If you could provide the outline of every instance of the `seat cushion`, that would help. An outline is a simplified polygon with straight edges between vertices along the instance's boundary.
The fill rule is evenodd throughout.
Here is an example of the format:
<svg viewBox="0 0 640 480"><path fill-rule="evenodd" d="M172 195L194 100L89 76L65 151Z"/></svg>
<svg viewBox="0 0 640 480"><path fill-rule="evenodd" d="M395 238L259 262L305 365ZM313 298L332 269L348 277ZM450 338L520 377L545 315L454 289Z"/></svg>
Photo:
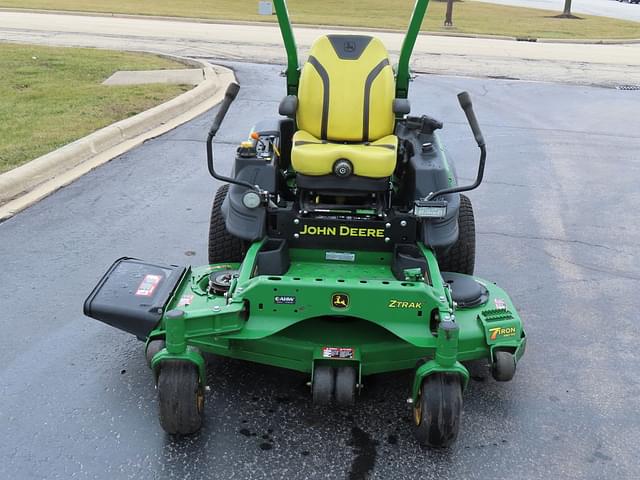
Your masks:
<svg viewBox="0 0 640 480"><path fill-rule="evenodd" d="M293 168L299 173L311 176L327 175L333 173L333 166L338 159L347 159L353 164L353 175L374 178L380 178L389 177L395 169L397 157L398 139L395 135L389 135L371 143L348 144L323 141L303 130L299 130L294 134L291 156Z"/></svg>

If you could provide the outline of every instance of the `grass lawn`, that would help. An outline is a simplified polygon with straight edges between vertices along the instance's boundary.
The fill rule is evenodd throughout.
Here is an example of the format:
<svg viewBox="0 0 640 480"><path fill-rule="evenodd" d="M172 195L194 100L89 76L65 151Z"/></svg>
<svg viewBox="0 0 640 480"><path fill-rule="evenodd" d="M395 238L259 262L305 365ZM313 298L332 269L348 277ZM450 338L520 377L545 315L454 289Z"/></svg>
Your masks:
<svg viewBox="0 0 640 480"><path fill-rule="evenodd" d="M165 101L191 88L183 85L102 86L101 82L117 70L132 70L186 68L181 64L151 55L125 53L90 49L54 48L0 43L0 173L33 159L112 123L133 115Z"/></svg>
<svg viewBox="0 0 640 480"><path fill-rule="evenodd" d="M446 3L432 0L423 26L425 30L549 38L599 39L640 38L640 22L625 21L603 17L580 15L581 20L551 18L560 13L563 3L559 0L557 12L497 5L472 1L456 2L454 9L454 29L444 29L443 22ZM172 16L259 21L275 21L275 17L269 18L257 15L258 0L27 0L0 0L0 6L13 7ZM289 9L293 23L396 28L405 29L413 4L413 0L288 0Z"/></svg>

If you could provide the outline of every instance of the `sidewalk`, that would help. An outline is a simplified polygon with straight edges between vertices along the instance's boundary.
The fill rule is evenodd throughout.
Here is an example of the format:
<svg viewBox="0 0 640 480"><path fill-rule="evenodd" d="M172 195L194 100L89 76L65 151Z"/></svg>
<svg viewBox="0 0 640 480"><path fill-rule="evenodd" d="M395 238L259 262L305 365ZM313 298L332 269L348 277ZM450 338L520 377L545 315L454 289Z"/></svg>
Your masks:
<svg viewBox="0 0 640 480"><path fill-rule="evenodd" d="M134 50L148 50L184 56L196 56L226 60L238 60L285 64L285 55L277 25L220 24L144 18L126 18L84 15L4 11L0 17L0 40L61 46L80 46ZM513 78L525 80L566 82L580 84L614 86L624 84L640 84L640 44L617 44L613 45L521 42L509 40L421 35L417 42L412 64L415 72L488 77ZM306 51L314 39L323 32L349 32L344 29L322 29L306 27L294 27L302 62ZM374 32L387 46L393 57L399 53L403 35L395 32Z"/></svg>
<svg viewBox="0 0 640 480"><path fill-rule="evenodd" d="M209 110L222 100L229 83L236 80L233 72L226 68L212 65L205 61L181 57L174 59L196 68L182 72L196 73L199 79L195 88L150 109L114 123L19 166L0 175L0 222L10 217L99 166L152 138L159 136ZM163 71L146 71L157 79L159 72L164 72L170 76L177 71L171 70ZM136 80L136 75L142 72L118 72Z"/></svg>

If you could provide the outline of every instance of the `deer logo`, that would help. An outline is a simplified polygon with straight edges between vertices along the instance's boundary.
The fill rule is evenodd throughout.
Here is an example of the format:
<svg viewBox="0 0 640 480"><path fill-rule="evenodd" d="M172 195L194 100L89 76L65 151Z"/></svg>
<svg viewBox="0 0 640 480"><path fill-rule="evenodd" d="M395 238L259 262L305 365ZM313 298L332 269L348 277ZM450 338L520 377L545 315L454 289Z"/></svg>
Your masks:
<svg viewBox="0 0 640 480"><path fill-rule="evenodd" d="M332 295L332 307L340 309L344 309L348 308L349 304L349 297L347 294L341 293L336 293Z"/></svg>

